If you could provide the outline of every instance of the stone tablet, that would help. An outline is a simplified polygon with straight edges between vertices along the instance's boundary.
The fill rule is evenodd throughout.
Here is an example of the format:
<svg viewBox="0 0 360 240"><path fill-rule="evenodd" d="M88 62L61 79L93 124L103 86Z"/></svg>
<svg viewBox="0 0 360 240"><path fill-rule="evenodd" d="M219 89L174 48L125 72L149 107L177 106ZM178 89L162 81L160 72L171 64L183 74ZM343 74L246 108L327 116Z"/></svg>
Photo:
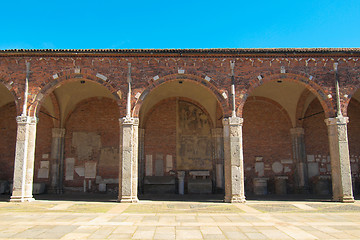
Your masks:
<svg viewBox="0 0 360 240"><path fill-rule="evenodd" d="M85 178L96 178L96 162L86 162L85 165Z"/></svg>
<svg viewBox="0 0 360 240"><path fill-rule="evenodd" d="M163 176L164 174L164 165L163 156L162 154L158 154L156 155L155 166L155 176Z"/></svg>
<svg viewBox="0 0 360 240"><path fill-rule="evenodd" d="M314 162L315 160L315 159L314 155L307 155L307 161L310 162Z"/></svg>
<svg viewBox="0 0 360 240"><path fill-rule="evenodd" d="M279 162L277 161L272 164L272 169L274 173L281 173L283 170L283 165Z"/></svg>
<svg viewBox="0 0 360 240"><path fill-rule="evenodd" d="M47 168L40 168L38 171L38 178L48 178L49 176L49 169Z"/></svg>
<svg viewBox="0 0 360 240"><path fill-rule="evenodd" d="M41 161L40 164L40 168L45 168L49 169L49 161Z"/></svg>
<svg viewBox="0 0 360 240"><path fill-rule="evenodd" d="M166 172L168 172L172 170L173 168L173 162L172 155L166 155Z"/></svg>
<svg viewBox="0 0 360 240"><path fill-rule="evenodd" d="M258 175L258 177L260 177L264 176L264 162L256 162L255 165L255 171Z"/></svg>
<svg viewBox="0 0 360 240"><path fill-rule="evenodd" d="M319 168L318 163L314 162L310 163L308 163L308 176L309 178L319 175Z"/></svg>
<svg viewBox="0 0 360 240"><path fill-rule="evenodd" d="M80 177L84 177L85 173L85 168L83 167L75 167L75 171Z"/></svg>
<svg viewBox="0 0 360 240"><path fill-rule="evenodd" d="M65 180L73 180L74 173L74 169L75 159L73 158L66 158L65 161L66 168L65 175Z"/></svg>
<svg viewBox="0 0 360 240"><path fill-rule="evenodd" d="M145 171L145 175L148 176L152 176L153 174L152 156L153 155L146 155Z"/></svg>

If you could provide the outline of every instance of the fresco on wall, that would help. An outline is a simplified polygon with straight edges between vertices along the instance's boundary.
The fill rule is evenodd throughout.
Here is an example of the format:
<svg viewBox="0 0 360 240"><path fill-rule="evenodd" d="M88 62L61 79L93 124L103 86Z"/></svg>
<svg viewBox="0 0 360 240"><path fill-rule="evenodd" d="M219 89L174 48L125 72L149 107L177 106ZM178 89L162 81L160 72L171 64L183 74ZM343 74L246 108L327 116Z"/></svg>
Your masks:
<svg viewBox="0 0 360 240"><path fill-rule="evenodd" d="M177 135L178 139L177 150L177 169L186 170L212 170L211 135L211 123L209 117L202 109L191 103L183 101L179 101L178 106L178 126Z"/></svg>

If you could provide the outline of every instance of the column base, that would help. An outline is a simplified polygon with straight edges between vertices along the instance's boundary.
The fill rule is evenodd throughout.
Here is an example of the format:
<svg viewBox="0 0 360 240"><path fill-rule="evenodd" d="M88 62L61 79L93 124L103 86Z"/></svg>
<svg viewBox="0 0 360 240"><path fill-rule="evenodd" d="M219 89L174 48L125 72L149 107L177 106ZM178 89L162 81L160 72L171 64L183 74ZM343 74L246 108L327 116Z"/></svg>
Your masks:
<svg viewBox="0 0 360 240"><path fill-rule="evenodd" d="M233 195L235 196L226 196L225 195L224 202L229 203L245 203L246 201L245 196Z"/></svg>
<svg viewBox="0 0 360 240"><path fill-rule="evenodd" d="M123 196L118 198L118 202L123 203L137 203L139 202L139 198L138 200L137 196Z"/></svg>
<svg viewBox="0 0 360 240"><path fill-rule="evenodd" d="M334 201L346 203L354 203L355 201L353 197L354 196L344 196L342 197L337 197L335 198L334 196L333 201Z"/></svg>
<svg viewBox="0 0 360 240"><path fill-rule="evenodd" d="M31 196L32 197L25 197L15 196L11 196L10 201L11 202L31 202L36 200Z"/></svg>

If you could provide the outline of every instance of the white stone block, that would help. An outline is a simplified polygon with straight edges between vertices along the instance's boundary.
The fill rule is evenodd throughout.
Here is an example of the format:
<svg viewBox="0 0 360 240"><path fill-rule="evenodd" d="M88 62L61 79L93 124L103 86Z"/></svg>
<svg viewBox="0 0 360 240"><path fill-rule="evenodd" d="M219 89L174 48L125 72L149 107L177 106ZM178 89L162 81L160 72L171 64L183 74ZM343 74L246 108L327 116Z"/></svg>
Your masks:
<svg viewBox="0 0 360 240"><path fill-rule="evenodd" d="M283 165L279 162L277 161L272 164L272 169L274 173L281 173L283 170Z"/></svg>
<svg viewBox="0 0 360 240"><path fill-rule="evenodd" d="M148 176L152 176L153 174L153 170L152 155L146 155L145 168L145 175Z"/></svg>
<svg viewBox="0 0 360 240"><path fill-rule="evenodd" d="M99 186L99 191L102 192L106 192L106 184L104 183L100 183Z"/></svg>
<svg viewBox="0 0 360 240"><path fill-rule="evenodd" d="M255 173L257 173L258 177L260 177L264 176L264 162L256 162L255 165Z"/></svg>
<svg viewBox="0 0 360 240"><path fill-rule="evenodd" d="M75 159L73 158L66 158L65 161L66 170L65 173L65 180L73 180L74 170Z"/></svg>
<svg viewBox="0 0 360 240"><path fill-rule="evenodd" d="M77 176L83 177L85 174L85 168L83 167L75 167L75 172L79 175Z"/></svg>
<svg viewBox="0 0 360 240"><path fill-rule="evenodd" d="M85 165L85 178L96 178L96 167L97 163L95 162L86 162Z"/></svg>
<svg viewBox="0 0 360 240"><path fill-rule="evenodd" d="M107 79L107 77L99 73L97 73L96 76L97 77L103 80L104 81L108 80Z"/></svg>
<svg viewBox="0 0 360 240"><path fill-rule="evenodd" d="M307 155L307 161L310 162L314 162L315 160L314 155Z"/></svg>

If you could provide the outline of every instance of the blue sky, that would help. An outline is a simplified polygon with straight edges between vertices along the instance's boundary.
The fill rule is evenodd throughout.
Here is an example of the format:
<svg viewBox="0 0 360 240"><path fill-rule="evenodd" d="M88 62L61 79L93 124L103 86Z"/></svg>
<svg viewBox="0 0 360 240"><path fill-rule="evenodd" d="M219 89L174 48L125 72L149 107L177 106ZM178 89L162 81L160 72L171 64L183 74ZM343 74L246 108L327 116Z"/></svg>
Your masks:
<svg viewBox="0 0 360 240"><path fill-rule="evenodd" d="M66 0L58 1L7 1L0 3L2 10L0 16L1 27L0 36L0 49L24 48L29 49L103 49L122 48L126 49L153 48L159 49L168 48L255 48L300 47L360 47L360 0L355 0L319 0L310 1L306 0L274 1L251 0L245 1L190 1L186 0L180 1L140 1L108 1L104 0L90 1L70 1Z"/></svg>

